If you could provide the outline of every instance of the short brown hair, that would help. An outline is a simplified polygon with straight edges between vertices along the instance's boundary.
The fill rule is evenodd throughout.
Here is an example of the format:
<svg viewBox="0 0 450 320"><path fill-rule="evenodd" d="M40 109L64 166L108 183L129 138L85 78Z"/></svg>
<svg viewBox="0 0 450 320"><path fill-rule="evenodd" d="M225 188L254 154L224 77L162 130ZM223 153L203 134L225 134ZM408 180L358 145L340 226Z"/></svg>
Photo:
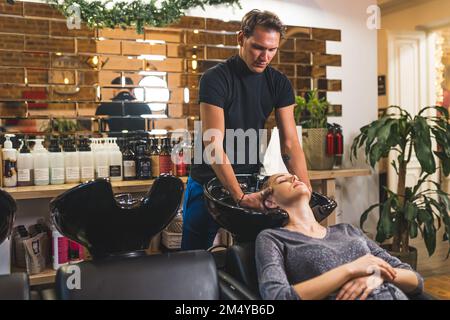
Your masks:
<svg viewBox="0 0 450 320"><path fill-rule="evenodd" d="M253 9L244 16L241 22L241 30L246 38L250 37L253 33L256 26L261 26L268 29L274 30L280 33L281 38L285 36L286 29L281 21L278 16L271 12L267 11L261 11L257 9Z"/></svg>

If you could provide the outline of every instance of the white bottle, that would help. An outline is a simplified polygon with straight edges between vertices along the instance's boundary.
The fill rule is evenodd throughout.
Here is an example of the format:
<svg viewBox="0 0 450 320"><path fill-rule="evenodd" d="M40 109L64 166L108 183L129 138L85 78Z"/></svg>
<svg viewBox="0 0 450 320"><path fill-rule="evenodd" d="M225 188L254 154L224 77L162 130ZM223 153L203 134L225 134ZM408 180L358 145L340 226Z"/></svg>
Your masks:
<svg viewBox="0 0 450 320"><path fill-rule="evenodd" d="M119 181L123 180L123 171L122 164L123 166L122 158L122 154L119 147L116 142L117 138L110 138L109 140L110 144L109 149L109 173L111 181Z"/></svg>
<svg viewBox="0 0 450 320"><path fill-rule="evenodd" d="M5 134L5 139L4 145L2 150L3 162L3 185L6 187L15 187L17 184L17 170L16 166L17 156L17 150L13 148L12 142L11 142L10 138L16 136L12 134Z"/></svg>
<svg viewBox="0 0 450 320"><path fill-rule="evenodd" d="M95 178L94 165L94 156L88 143L88 139L81 139L80 141L79 154L80 162L81 178L81 182L92 180Z"/></svg>
<svg viewBox="0 0 450 320"><path fill-rule="evenodd" d="M77 151L71 138L67 138L64 142L63 148L64 154L65 179L65 183L80 183L80 168L79 155Z"/></svg>
<svg viewBox="0 0 450 320"><path fill-rule="evenodd" d="M50 184L55 185L64 184L65 180L64 157L59 144L58 138L50 138L49 154L50 174Z"/></svg>
<svg viewBox="0 0 450 320"><path fill-rule="evenodd" d="M34 184L39 186L40 185L49 185L49 158L48 151L44 148L43 143L44 139L35 139L35 145L32 152L34 167Z"/></svg>
<svg viewBox="0 0 450 320"><path fill-rule="evenodd" d="M100 142L96 148L95 156L96 174L96 178L108 178L109 176L109 153L106 146L105 139L100 137L99 142Z"/></svg>
<svg viewBox="0 0 450 320"><path fill-rule="evenodd" d="M28 141L23 141L19 152L17 156L17 186L29 186L33 185L34 181L34 170L33 157L31 153L28 145Z"/></svg>

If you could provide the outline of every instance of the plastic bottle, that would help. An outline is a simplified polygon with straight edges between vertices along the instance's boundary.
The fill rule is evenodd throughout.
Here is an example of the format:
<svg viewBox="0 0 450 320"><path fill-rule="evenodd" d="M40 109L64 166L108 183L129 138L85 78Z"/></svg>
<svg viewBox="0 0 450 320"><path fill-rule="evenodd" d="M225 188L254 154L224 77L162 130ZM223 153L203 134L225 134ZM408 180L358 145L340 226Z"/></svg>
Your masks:
<svg viewBox="0 0 450 320"><path fill-rule="evenodd" d="M64 184L65 180L64 159L64 154L62 153L58 138L53 138L53 136L50 140L49 153L50 175L50 184L55 185Z"/></svg>
<svg viewBox="0 0 450 320"><path fill-rule="evenodd" d="M79 155L71 138L68 138L64 140L63 150L64 152L65 180L66 183L76 183L80 182L80 166Z"/></svg>
<svg viewBox="0 0 450 320"><path fill-rule="evenodd" d="M123 180L135 180L136 178L136 158L134 153L131 149L131 145L127 141L125 144L123 154Z"/></svg>
<svg viewBox="0 0 450 320"><path fill-rule="evenodd" d="M27 140L24 140L21 147L17 157L17 186L30 186L34 184L33 158L30 151Z"/></svg>
<svg viewBox="0 0 450 320"><path fill-rule="evenodd" d="M107 149L106 148L106 144L102 143L106 140L103 138L99 138L98 143L95 154L96 178L108 178L109 176L109 153Z"/></svg>
<svg viewBox="0 0 450 320"><path fill-rule="evenodd" d="M69 246L69 239L60 234L56 227L52 225L52 246L53 268L54 270L58 270L62 266L68 264L69 258L68 254Z"/></svg>
<svg viewBox="0 0 450 320"><path fill-rule="evenodd" d="M88 140L87 138L84 138L80 140L79 154L80 163L81 177L81 181L83 182L91 180L95 179L94 161L94 155L89 145Z"/></svg>
<svg viewBox="0 0 450 320"><path fill-rule="evenodd" d="M17 184L17 150L13 148L12 142L10 139L16 135L10 134L5 134L5 139L4 145L2 150L3 162L3 185L6 187L15 187Z"/></svg>
<svg viewBox="0 0 450 320"><path fill-rule="evenodd" d="M49 185L49 156L48 151L44 148L43 143L44 139L34 139L35 143L32 154L33 158L34 168L34 185Z"/></svg>
<svg viewBox="0 0 450 320"><path fill-rule="evenodd" d="M110 138L108 139L109 143L109 174L111 181L119 181L123 180L122 173L123 172L122 167L122 154L119 147L116 143L116 138Z"/></svg>

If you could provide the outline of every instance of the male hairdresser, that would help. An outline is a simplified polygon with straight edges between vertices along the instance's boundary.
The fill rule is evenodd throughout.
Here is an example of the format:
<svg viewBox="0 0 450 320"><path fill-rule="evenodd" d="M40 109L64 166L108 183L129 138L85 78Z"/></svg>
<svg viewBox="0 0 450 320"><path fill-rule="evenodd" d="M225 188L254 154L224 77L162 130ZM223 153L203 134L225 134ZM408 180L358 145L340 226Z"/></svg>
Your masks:
<svg viewBox="0 0 450 320"><path fill-rule="evenodd" d="M202 133L210 132L221 133L210 139L203 139L203 147L209 149L212 142L214 149L214 160L209 162L204 159L201 164L193 163L183 202L183 231L182 250L207 249L212 245L219 226L208 213L203 196L203 185L213 178L217 176L239 206L262 210L261 193L243 194L235 175L259 173L260 163L251 160L255 153L259 152L259 135L256 144L246 140L244 148L233 147L233 159L229 159L225 130L229 129L245 131L252 130L257 132L264 127L266 120L275 108L276 123L280 134L280 143L283 160L289 172L296 175L311 188L308 176L304 154L298 139L293 113L295 102L295 97L291 84L285 75L269 66L270 62L276 54L285 31L283 24L275 14L266 11L252 10L243 17L237 40L240 48L238 54L206 71L201 78L199 96ZM241 152L245 152L245 163L236 164L235 158L242 157Z"/></svg>

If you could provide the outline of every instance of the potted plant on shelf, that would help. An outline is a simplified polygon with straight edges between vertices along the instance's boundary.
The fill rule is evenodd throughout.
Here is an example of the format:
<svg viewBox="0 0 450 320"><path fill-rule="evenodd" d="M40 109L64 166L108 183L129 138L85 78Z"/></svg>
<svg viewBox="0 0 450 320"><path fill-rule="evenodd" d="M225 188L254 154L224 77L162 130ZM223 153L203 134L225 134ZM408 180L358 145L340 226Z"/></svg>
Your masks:
<svg viewBox="0 0 450 320"><path fill-rule="evenodd" d="M416 238L420 232L424 240L429 256L434 253L436 245L436 232L443 222L445 227L444 241L450 241L450 219L449 215L450 205L449 195L442 190L439 183L428 179L440 168L436 164L434 154L440 159L442 172L447 177L450 173L450 135L449 112L443 107L428 107L423 109L414 117L398 106L392 106L387 109L379 119L360 129L361 133L353 141L351 158L356 157L358 149L364 146L364 154L373 168L380 159L387 157L390 152L396 152L397 159L390 162L398 176L397 190L393 191L386 188L387 196L384 202L372 205L361 214L360 223L362 229L370 211L376 208L380 207L380 214L377 226L376 241L380 243L392 238L392 245L383 245L392 254L415 267L417 266L417 250L409 245L410 238ZM406 179L408 167L414 153L421 167L421 174L415 186L406 186ZM437 115L425 116L426 111L436 111ZM437 150L433 150L433 138L436 142ZM423 188L426 182L432 188ZM398 112L389 114L390 110L397 110Z"/></svg>
<svg viewBox="0 0 450 320"><path fill-rule="evenodd" d="M328 131L327 116L330 104L325 98L319 98L317 89L306 92L306 97L298 96L296 98L296 106L294 109L294 117L297 125L302 125L302 143L308 169L313 170L329 170L333 168L334 162L334 156L327 155L326 148L326 138Z"/></svg>

